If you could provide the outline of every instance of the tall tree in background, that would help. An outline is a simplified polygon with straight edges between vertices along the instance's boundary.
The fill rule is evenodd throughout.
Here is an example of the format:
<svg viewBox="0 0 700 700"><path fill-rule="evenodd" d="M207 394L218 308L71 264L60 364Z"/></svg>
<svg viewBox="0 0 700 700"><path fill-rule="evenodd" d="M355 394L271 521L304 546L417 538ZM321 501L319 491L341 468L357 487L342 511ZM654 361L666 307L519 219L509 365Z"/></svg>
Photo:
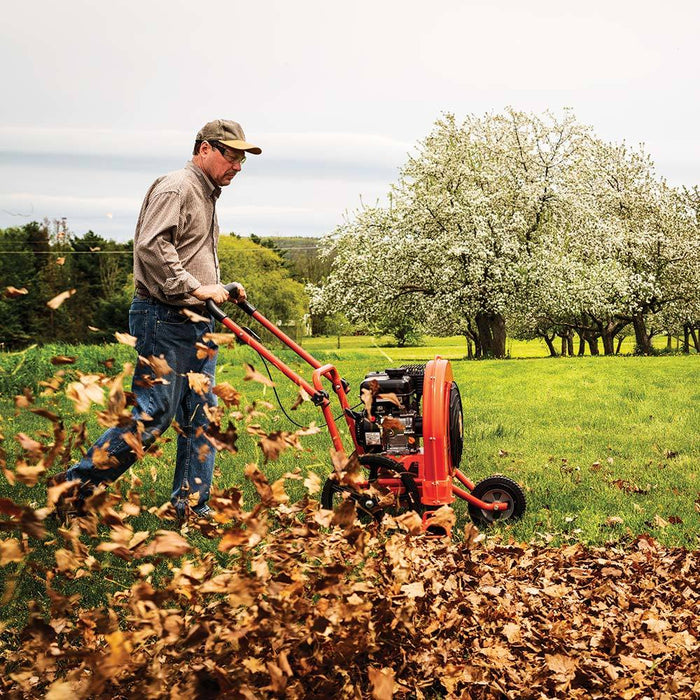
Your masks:
<svg viewBox="0 0 700 700"><path fill-rule="evenodd" d="M678 280L695 280L700 263L697 222L693 222L686 199L655 176L652 163L643 150L599 141L567 111L561 116L528 114L509 109L503 115L470 116L460 125L451 114L442 118L408 161L392 191L391 206L363 209L326 239L325 246L335 257L328 283L312 291L312 308L346 313L352 320L377 321L408 301L412 317L434 334L464 334L477 357L502 357L505 353L506 320L520 337L543 336L554 354L552 338L559 334L570 353L574 331L596 354L600 337L606 353L614 352L614 339L627 325L633 326L639 352L649 353L657 323L650 330L649 319L666 307L694 304L699 289Z"/></svg>

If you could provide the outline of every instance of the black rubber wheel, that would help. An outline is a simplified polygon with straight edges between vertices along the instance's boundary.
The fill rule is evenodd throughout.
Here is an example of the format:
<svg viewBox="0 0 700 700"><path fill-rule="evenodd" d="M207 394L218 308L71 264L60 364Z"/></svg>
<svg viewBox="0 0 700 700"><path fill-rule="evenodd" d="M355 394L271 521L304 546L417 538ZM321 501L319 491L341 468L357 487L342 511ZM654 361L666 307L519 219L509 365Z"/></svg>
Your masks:
<svg viewBox="0 0 700 700"><path fill-rule="evenodd" d="M526 498L524 492L517 482L505 476L496 475L487 478L478 483L471 493L486 503L500 502L509 504L507 510L493 511L485 510L470 503L468 505L469 513L472 520L477 526L487 526L497 522L513 521L521 518L526 510Z"/></svg>
<svg viewBox="0 0 700 700"><path fill-rule="evenodd" d="M463 448L463 411L460 393L456 382L451 383L449 402L449 440L451 463L453 468L458 468L460 464Z"/></svg>

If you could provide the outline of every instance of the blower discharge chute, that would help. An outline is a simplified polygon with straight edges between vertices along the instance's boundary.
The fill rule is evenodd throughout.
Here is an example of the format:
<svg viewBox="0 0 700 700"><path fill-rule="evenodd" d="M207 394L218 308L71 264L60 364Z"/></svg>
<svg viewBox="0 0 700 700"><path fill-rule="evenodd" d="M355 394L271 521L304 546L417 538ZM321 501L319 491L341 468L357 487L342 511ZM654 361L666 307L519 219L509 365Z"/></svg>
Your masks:
<svg viewBox="0 0 700 700"><path fill-rule="evenodd" d="M259 312L247 301L236 301L237 305L297 354L313 368L311 384L270 351L250 329L236 324L210 299L207 306L212 316L234 333L240 341L251 347L309 395L311 401L321 408L335 451L345 452L340 434L334 419L329 394L324 388L323 379L327 380L338 398L360 463L367 471L366 479L343 485L331 475L324 484L321 497L322 507L330 509L343 499L351 498L359 513L380 520L384 512L382 494L392 492L395 510L413 510L422 515L424 529L432 532L431 517L437 508L453 502L457 497L467 500L471 519L478 525L487 525L495 521L514 520L522 516L526 507L525 493L511 478L499 475L488 477L475 485L459 469L463 446L463 414L459 390L453 378L450 362L438 356L424 365L410 365L367 374L360 387L360 395L364 408L360 411L353 410L348 402L349 384L339 374L334 365L322 364ZM224 287L231 293L236 292L236 284Z"/></svg>

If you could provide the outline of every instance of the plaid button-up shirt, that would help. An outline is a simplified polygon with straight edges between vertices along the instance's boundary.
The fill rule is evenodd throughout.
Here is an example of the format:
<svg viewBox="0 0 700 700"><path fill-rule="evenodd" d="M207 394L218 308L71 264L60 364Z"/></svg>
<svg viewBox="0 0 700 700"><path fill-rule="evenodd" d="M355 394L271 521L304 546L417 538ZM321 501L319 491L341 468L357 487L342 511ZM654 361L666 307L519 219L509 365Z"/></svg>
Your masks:
<svg viewBox="0 0 700 700"><path fill-rule="evenodd" d="M134 240L134 279L137 292L171 305L202 307L203 303L190 294L199 286L218 283L220 279L217 250L219 234L215 205L221 191L194 162L188 161L184 168L158 178L148 190L139 215Z"/></svg>

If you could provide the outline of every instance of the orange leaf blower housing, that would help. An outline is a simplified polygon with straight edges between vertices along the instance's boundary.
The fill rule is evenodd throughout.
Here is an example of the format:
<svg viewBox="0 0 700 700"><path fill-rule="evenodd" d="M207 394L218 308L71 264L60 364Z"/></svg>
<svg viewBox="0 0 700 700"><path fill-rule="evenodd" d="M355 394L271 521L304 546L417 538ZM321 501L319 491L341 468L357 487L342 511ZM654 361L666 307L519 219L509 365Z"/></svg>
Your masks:
<svg viewBox="0 0 700 700"><path fill-rule="evenodd" d="M331 364L323 365L261 314L247 301L236 302L243 311L254 318L313 368L311 384L266 348L249 328L238 326L211 300L206 303L213 316L307 393L322 411L335 451L346 453L331 409L330 394L324 388L323 380L327 381L338 399L349 430L357 460L367 471L367 479L343 478L336 473L330 475L322 489L321 506L331 509L339 500L352 499L360 515L380 519L386 510L413 510L422 516L424 529L435 534L450 534L442 519L433 521L433 515L439 507L450 504L458 497L467 501L471 518L479 525L487 525L496 520L518 519L526 509L525 493L516 482L505 476L491 476L475 485L459 469L463 445L463 419L461 397L448 360L437 357L424 365L412 365L369 373L361 384L360 394L364 407L362 411L354 411L348 403L349 385ZM231 293L236 285L226 285Z"/></svg>

